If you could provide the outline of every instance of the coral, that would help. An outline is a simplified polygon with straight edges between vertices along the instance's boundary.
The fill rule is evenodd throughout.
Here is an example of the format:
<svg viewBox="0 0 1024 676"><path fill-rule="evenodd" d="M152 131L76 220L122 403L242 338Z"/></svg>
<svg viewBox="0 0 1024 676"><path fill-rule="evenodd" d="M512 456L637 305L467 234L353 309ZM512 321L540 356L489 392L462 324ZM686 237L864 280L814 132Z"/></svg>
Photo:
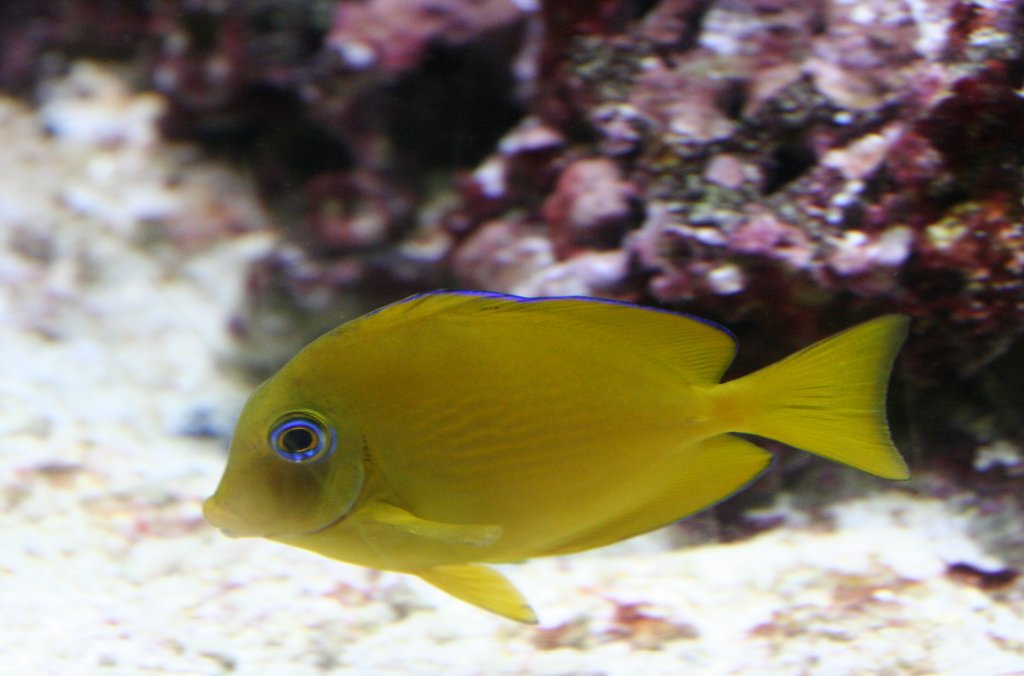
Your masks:
<svg viewBox="0 0 1024 676"><path fill-rule="evenodd" d="M306 221L310 229L308 236L317 243L317 255L328 256L381 245L396 233L401 231L411 218L411 197L397 191L378 176L365 170L358 171L320 174L309 182L306 202L309 210Z"/></svg>
<svg viewBox="0 0 1024 676"><path fill-rule="evenodd" d="M344 66L357 71L372 70L387 74L395 74L412 69L420 64L433 43L455 46L479 40L479 35L521 20L523 7L511 0L485 0L473 2L461 0L373 0L359 3L341 2L336 4L331 28L326 37L325 47L339 56Z"/></svg>
<svg viewBox="0 0 1024 676"><path fill-rule="evenodd" d="M55 74L65 66L62 56L66 54L95 58L124 59L137 55L148 34L150 14L142 2L106 2L47 0L7 0L0 4L0 89L25 91L40 80Z"/></svg>
<svg viewBox="0 0 1024 676"><path fill-rule="evenodd" d="M578 160L567 166L558 178L554 190L542 204L541 213L554 242L559 258L564 258L575 247L588 244L600 248L613 248L618 246L624 232L630 228L633 210L631 203L636 194L635 188L621 177L619 168L612 160L605 158L589 158Z"/></svg>
<svg viewBox="0 0 1024 676"><path fill-rule="evenodd" d="M1021 72L1009 73L1010 64L997 62L977 72L956 80L952 85L950 93L916 121L917 131L931 142L941 154L948 169L954 174L959 188L973 195L1011 199L1021 194L1023 178L1019 169L1024 160L1024 129L1016 122L1024 116L1024 99L1017 90L1021 84Z"/></svg>

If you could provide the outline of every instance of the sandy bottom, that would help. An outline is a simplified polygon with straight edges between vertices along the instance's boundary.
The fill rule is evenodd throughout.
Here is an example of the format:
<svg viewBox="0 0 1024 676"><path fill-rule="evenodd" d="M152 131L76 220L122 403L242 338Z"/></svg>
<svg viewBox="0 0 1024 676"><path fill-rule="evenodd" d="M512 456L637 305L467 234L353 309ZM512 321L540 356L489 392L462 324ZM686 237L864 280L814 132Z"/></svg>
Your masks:
<svg viewBox="0 0 1024 676"><path fill-rule="evenodd" d="M242 180L185 149L163 145L152 132L159 99L130 95L108 71L83 64L69 80L54 85L37 111L0 98L0 135L16 140L0 174L0 478L0 656L0 672L16 674L151 673L198 674L405 674L1024 674L1024 593L1019 583L990 590L948 570L956 562L994 571L1001 566L972 540L972 516L953 501L939 502L892 489L832 508L830 528L803 526L797 513L782 527L745 541L663 552L657 534L633 546L507 567L509 576L524 589L542 618L540 628L520 626L465 605L409 577L360 569L269 542L227 539L204 524L199 507L219 478L225 455L223 437L248 390L223 367L225 320L237 299L245 262L273 243L266 232L214 237L203 229L228 217L259 225L262 215ZM152 238L155 222L171 240Z"/></svg>

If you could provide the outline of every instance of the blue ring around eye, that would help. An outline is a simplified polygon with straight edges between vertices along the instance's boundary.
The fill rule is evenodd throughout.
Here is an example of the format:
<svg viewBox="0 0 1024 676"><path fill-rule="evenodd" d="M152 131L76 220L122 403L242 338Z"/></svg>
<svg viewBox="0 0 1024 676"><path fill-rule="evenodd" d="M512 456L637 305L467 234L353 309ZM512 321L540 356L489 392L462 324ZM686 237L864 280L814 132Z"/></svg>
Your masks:
<svg viewBox="0 0 1024 676"><path fill-rule="evenodd" d="M298 463L305 462L329 455L335 449L336 437L333 428L327 425L317 416L304 412L299 412L285 415L272 427L268 440L272 449L285 460Z"/></svg>

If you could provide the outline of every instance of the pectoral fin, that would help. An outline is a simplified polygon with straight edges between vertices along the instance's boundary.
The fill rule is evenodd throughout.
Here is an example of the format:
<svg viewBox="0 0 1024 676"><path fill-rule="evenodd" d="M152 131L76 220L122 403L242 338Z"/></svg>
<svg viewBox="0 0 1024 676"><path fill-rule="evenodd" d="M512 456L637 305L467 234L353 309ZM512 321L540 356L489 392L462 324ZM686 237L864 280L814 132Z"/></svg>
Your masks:
<svg viewBox="0 0 1024 676"><path fill-rule="evenodd" d="M364 513L368 518L418 536L449 543L477 546L484 546L492 543L500 537L502 530L501 526L495 525L465 524L454 524L422 519L405 510L390 504L378 502L367 506Z"/></svg>
<svg viewBox="0 0 1024 676"><path fill-rule="evenodd" d="M504 575L489 567L478 564L462 564L458 565L446 565L412 572L430 584L461 600L510 619L529 624L537 624L538 620L533 610L519 590Z"/></svg>

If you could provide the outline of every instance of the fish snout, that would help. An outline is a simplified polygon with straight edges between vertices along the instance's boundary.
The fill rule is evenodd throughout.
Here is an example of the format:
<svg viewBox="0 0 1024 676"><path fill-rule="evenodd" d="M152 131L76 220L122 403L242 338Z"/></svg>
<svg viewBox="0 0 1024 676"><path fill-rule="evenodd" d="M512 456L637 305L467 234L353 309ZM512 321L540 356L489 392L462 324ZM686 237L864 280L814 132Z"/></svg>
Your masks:
<svg viewBox="0 0 1024 676"><path fill-rule="evenodd" d="M224 506L213 496L204 501L202 510L204 519L211 525L227 536L232 538L258 536L263 534L262 530L256 528L251 524L247 522L235 512Z"/></svg>

